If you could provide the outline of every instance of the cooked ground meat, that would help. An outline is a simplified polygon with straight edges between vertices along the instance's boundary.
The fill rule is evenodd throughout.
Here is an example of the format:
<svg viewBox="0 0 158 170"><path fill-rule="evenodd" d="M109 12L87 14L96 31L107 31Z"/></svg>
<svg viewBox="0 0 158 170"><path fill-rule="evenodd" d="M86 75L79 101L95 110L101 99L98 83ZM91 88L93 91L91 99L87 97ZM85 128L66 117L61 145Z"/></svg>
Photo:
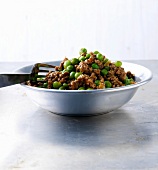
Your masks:
<svg viewBox="0 0 158 170"><path fill-rule="evenodd" d="M45 78L40 81L30 80L26 82L27 85L32 86L41 87L50 89L53 88L63 90L76 90L97 89L112 88L129 85L135 83L135 75L130 72L131 71L125 72L125 71L123 67L121 67L122 63L120 61L112 62L109 60L103 55L96 51L94 52L87 53L87 50L84 48L80 50L80 57L78 58L74 58L70 60L68 58L64 58L64 59L60 64L60 65L55 67L55 72L51 71L47 74Z"/></svg>
<svg viewBox="0 0 158 170"><path fill-rule="evenodd" d="M58 71L62 71L64 69L64 65L63 67L65 61L69 59L68 58L64 58L64 59L60 64L60 65L55 67L55 70Z"/></svg>
<svg viewBox="0 0 158 170"><path fill-rule="evenodd" d="M133 78L131 79L135 80L135 75L130 72L129 70L126 74L128 78Z"/></svg>
<svg viewBox="0 0 158 170"><path fill-rule="evenodd" d="M82 60L79 64L78 66L77 64L76 71L81 72L87 74L91 73L92 72L92 68L91 67L90 68L88 64L83 61Z"/></svg>

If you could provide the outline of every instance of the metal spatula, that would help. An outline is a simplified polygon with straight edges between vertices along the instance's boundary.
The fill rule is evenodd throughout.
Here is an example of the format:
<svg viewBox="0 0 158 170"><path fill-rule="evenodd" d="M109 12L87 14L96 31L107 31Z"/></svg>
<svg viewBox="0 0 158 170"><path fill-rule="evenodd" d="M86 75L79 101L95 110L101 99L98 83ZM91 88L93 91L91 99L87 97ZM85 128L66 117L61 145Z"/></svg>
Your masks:
<svg viewBox="0 0 158 170"><path fill-rule="evenodd" d="M34 64L30 72L24 74L22 73L23 74L17 73L3 73L1 74L0 72L0 88L3 87L4 87L16 84L25 82L26 81L31 79L35 79L35 78L39 81L40 81L39 77L43 77L47 75L46 74L50 71L50 68L55 68L55 66L47 64L41 63L37 63L35 64Z"/></svg>

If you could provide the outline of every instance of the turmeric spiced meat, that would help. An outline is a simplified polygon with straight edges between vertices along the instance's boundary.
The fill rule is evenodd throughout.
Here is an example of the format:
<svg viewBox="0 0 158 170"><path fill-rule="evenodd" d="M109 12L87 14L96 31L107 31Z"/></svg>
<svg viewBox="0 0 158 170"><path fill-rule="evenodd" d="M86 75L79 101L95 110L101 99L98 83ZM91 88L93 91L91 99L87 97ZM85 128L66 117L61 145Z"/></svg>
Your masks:
<svg viewBox="0 0 158 170"><path fill-rule="evenodd" d="M103 55L97 51L88 53L86 49L82 48L79 53L81 55L77 58L74 58L70 60L71 59L65 58L60 64L60 65L55 67L55 72L51 71L45 77L42 82L34 81L30 80L26 82L27 85L45 88L51 89L68 90L84 90L101 89L119 87L128 85L136 83L135 82L135 76L130 71L126 72L122 66L122 62L120 61L112 62L107 58Z"/></svg>

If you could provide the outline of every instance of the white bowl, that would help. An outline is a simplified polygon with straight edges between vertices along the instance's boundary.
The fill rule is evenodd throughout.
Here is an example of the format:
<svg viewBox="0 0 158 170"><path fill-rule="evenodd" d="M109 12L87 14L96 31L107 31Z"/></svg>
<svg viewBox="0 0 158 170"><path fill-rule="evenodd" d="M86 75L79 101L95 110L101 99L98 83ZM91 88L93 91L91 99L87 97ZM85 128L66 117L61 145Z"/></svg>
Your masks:
<svg viewBox="0 0 158 170"><path fill-rule="evenodd" d="M151 80L152 78L152 74L150 70L145 67L140 65L127 62L122 62L122 67L124 67L125 71L131 71L136 77L136 84L124 86L123 87L94 90L60 90L40 88L28 86L24 84L21 84L24 89L25 89L26 93L31 100L39 106L51 112L62 115L80 116L84 116L97 115L110 112L122 106L128 102L134 95L139 87L145 84ZM33 66L31 65L27 66L26 66L19 69L18 72L26 73ZM58 64L62 61L56 61L52 62L46 62L53 65L60 65Z"/></svg>

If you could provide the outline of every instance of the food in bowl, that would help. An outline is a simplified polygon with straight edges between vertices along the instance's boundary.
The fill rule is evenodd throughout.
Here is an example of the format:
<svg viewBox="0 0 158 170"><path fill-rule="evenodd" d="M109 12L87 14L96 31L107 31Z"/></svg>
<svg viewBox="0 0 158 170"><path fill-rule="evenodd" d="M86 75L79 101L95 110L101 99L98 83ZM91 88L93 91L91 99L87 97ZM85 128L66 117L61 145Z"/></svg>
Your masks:
<svg viewBox="0 0 158 170"><path fill-rule="evenodd" d="M86 48L82 48L79 52L80 56L78 58L74 58L70 59L66 58L60 63L60 65L55 67L55 71L49 71L49 73L44 77L38 77L38 75L34 78L33 79L26 82L27 85L32 86L51 89L68 90L88 90L99 89L112 88L124 86L137 83L135 81L135 75L129 71L125 72L124 68L120 66L122 66L122 62L120 61L113 62L109 60L106 56L97 51L91 52L88 53Z"/></svg>

